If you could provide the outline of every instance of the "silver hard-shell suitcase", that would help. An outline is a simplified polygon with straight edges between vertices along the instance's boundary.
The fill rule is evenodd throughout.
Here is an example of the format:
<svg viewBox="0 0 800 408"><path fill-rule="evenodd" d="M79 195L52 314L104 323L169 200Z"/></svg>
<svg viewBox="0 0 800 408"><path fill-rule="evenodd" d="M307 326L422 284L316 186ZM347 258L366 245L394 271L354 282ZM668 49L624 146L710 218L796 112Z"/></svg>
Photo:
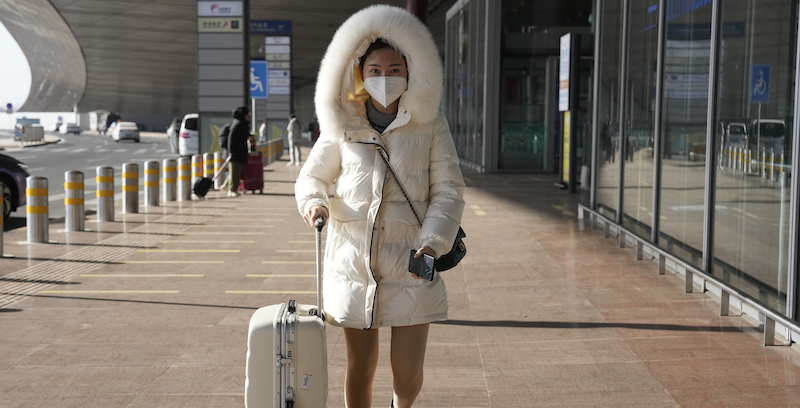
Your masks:
<svg viewBox="0 0 800 408"><path fill-rule="evenodd" d="M326 404L328 384L327 373L327 355L324 312L319 306L297 304L293 299L285 303L263 307L257 310L251 318L249 327L245 390L245 407L250 408L324 408ZM317 271L317 304L321 306L321 278L322 274L321 241L322 222L319 218L316 223Z"/></svg>

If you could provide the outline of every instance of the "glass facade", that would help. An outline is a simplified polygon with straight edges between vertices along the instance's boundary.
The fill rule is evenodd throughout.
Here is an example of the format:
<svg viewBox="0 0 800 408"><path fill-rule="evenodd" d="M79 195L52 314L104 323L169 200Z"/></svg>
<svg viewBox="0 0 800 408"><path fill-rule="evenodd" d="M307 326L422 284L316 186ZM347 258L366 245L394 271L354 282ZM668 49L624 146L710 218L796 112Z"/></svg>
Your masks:
<svg viewBox="0 0 800 408"><path fill-rule="evenodd" d="M718 278L739 288L777 310L784 310L786 306L791 185L787 181L791 172L790 144L794 98L796 19L796 3L776 0L721 3L722 37L720 47L716 116L719 123L715 136L718 142L714 216L713 272Z"/></svg>
<svg viewBox="0 0 800 408"><path fill-rule="evenodd" d="M446 29L445 77L449 79L445 82L444 96L446 108L445 112L450 124L459 157L482 168L484 163L484 95L486 40L486 0L473 0L468 2L449 19Z"/></svg>
<svg viewBox="0 0 800 408"><path fill-rule="evenodd" d="M584 34L582 49L587 56L591 55L590 19L592 0L579 0L567 3L514 0L493 1L481 0L460 0L447 12L445 67L445 109L462 163L482 171L515 171L552 173L558 170L561 126L559 113L555 107L558 85L557 67L560 36L567 33ZM591 108L589 98L591 62L583 62L581 74L581 109L576 138L580 165L588 146ZM489 84L486 80L496 80L497 85ZM496 99L498 106L491 106Z"/></svg>
<svg viewBox="0 0 800 408"><path fill-rule="evenodd" d="M611 219L615 219L618 209L618 198L620 171L620 156L619 129L620 111L619 84L622 29L623 0L607 0L600 3L602 15L601 24L598 34L602 58L597 61L599 80L599 92L597 96L599 129L596 191L597 210Z"/></svg>
<svg viewBox="0 0 800 408"><path fill-rule="evenodd" d="M786 296L798 289L789 287L798 268L791 263L798 248L792 248L795 215L791 209L797 205L791 182L794 125L798 3L775 0L748 0L731 2L659 0L598 0L595 8L599 11L597 66L598 89L595 134L597 142L593 207L601 214L661 248L670 254L763 303L767 308L797 319Z"/></svg>

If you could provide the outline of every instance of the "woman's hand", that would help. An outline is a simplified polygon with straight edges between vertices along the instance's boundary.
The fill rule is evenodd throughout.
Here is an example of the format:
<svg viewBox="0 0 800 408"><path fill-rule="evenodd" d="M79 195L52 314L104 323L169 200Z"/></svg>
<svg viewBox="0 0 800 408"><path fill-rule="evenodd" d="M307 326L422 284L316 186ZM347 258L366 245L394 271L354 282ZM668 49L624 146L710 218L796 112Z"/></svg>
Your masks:
<svg viewBox="0 0 800 408"><path fill-rule="evenodd" d="M433 249L427 246L424 246L421 248L415 253L414 258L418 258L425 254L429 255L435 259L436 259L437 255ZM412 276L416 279L425 279L417 275L412 273Z"/></svg>
<svg viewBox="0 0 800 408"><path fill-rule="evenodd" d="M324 223L326 224L329 216L328 209L324 207L320 206L316 206L309 209L303 216L303 218L307 225L314 228L314 221L318 218L322 218Z"/></svg>

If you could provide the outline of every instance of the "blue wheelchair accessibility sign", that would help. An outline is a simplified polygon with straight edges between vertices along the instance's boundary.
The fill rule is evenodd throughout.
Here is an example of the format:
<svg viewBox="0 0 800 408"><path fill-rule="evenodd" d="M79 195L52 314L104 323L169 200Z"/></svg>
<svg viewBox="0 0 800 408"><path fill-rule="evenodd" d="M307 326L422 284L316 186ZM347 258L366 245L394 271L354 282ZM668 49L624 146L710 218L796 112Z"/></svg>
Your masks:
<svg viewBox="0 0 800 408"><path fill-rule="evenodd" d="M254 99L267 99L268 95L267 85L268 71L267 61L250 61L249 87L250 91L250 97Z"/></svg>
<svg viewBox="0 0 800 408"><path fill-rule="evenodd" d="M758 103L769 103L770 69L770 65L753 64L752 67L750 87L750 95L751 102Z"/></svg>

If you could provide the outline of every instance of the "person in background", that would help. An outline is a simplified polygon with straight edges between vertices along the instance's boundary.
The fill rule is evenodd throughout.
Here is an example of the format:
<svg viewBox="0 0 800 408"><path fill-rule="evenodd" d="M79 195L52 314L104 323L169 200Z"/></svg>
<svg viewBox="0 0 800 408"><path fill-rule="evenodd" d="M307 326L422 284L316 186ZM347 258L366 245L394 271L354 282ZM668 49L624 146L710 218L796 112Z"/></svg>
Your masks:
<svg viewBox="0 0 800 408"><path fill-rule="evenodd" d="M289 146L289 153L290 159L288 165L292 165L299 166L301 161L300 152L300 143L302 140L302 129L295 115L291 115L289 118L289 123L287 127Z"/></svg>
<svg viewBox="0 0 800 408"><path fill-rule="evenodd" d="M430 322L447 319L448 305L445 283L436 271L430 281L408 272L410 263L426 254L436 258L452 249L464 208L464 182L449 126L438 105L443 91L443 68L436 46L428 29L417 18L402 8L378 4L360 11L349 18L335 34L320 67L315 98L321 133L297 178L295 192L298 210L310 227L318 217L328 224L323 275L323 304L327 322L344 328L347 356L345 383L345 405L349 408L371 407L372 385L379 358L379 328L391 329L391 366L393 377L392 407L410 408L422 389L424 361Z"/></svg>
<svg viewBox="0 0 800 408"><path fill-rule="evenodd" d="M229 190L228 197L234 197L239 195L238 189L240 184L241 177L248 160L248 141L251 136L249 132L251 119L250 110L246 107L240 107L233 111L233 119L229 136L227 150L231 158L228 167L228 177L224 184Z"/></svg>
<svg viewBox="0 0 800 408"><path fill-rule="evenodd" d="M265 119L260 126L258 132L259 138L259 142L264 143L267 141L267 122Z"/></svg>

